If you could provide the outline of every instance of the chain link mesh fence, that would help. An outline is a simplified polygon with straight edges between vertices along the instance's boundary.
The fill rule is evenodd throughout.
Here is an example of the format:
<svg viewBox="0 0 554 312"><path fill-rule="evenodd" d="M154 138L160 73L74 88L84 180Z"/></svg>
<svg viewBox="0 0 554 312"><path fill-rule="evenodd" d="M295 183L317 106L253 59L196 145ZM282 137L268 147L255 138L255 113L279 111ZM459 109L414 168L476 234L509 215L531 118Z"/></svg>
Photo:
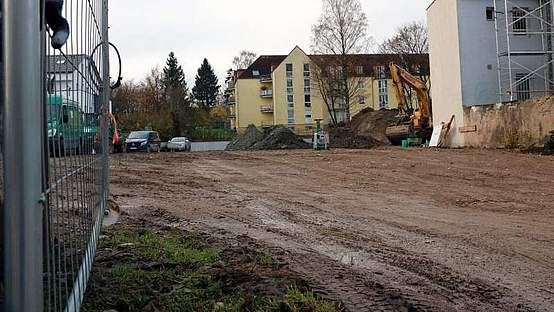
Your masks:
<svg viewBox="0 0 554 312"><path fill-rule="evenodd" d="M2 8L8 21L2 24L7 37L6 43L21 40L19 47L7 47L6 104L5 119L8 123L8 133L3 133L8 151L16 143L20 147L9 152L10 157L3 159L6 167L22 169L21 180L13 184L14 191L6 189L6 193L21 192L32 200L26 201L15 195L7 197L5 216L9 221L4 232L8 237L11 229L18 232L2 241L1 251L5 241L6 245L5 311L35 311L38 306L45 311L79 311L95 255L95 250L108 195L108 143L110 139L109 104L109 77L107 23L107 0L4 0ZM16 20L15 15L19 18L31 17L36 13L37 32ZM41 65L35 69L22 66L21 72L10 68L10 63L27 61ZM40 259L29 259L19 265L16 259L38 253ZM38 84L25 85L22 75L34 79L39 76ZM27 49L37 47L37 53L14 54L16 50ZM43 225L41 229L28 229L37 220ZM27 119L39 121L39 127L24 123ZM33 178L41 183L38 194L33 186ZM16 171L7 174L5 180L16 179ZM38 169L30 176L29 163ZM42 280L42 288L34 285L33 281ZM0 309L2 302L3 287L0 287ZM39 156L27 157L29 153L38 153ZM16 139L12 134L22 132ZM16 209L32 213L18 213ZM20 88L29 88L27 94ZM30 116L33 111L40 117ZM26 300L37 302L34 306ZM22 104L29 109L21 109ZM16 224L9 224L13 220Z"/></svg>

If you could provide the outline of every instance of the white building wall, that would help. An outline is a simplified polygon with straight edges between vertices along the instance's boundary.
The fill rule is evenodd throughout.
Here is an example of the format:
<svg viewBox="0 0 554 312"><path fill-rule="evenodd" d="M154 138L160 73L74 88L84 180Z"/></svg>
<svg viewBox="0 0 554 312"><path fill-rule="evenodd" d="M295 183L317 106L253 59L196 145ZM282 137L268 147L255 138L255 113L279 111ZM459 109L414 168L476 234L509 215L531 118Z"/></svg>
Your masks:
<svg viewBox="0 0 554 312"><path fill-rule="evenodd" d="M430 53L430 72L433 100L433 123L435 127L441 127L441 123L449 121L452 115L456 115L452 127L451 135L449 141L450 146L464 146L464 139L462 134L458 133L458 127L464 125L464 118L462 100L461 66L457 0L437 0L428 8L427 17L429 31Z"/></svg>
<svg viewBox="0 0 554 312"><path fill-rule="evenodd" d="M498 77L498 69L496 39L495 22L486 20L486 7L493 7L493 1L473 0L458 0L458 12L461 68L463 100L464 106L469 106L493 104L501 101ZM541 38L536 35L511 35L509 39L512 50L523 50L538 51L542 49ZM512 59L527 68L535 69L544 64L544 57L531 56L527 57L517 56ZM532 9L538 7L539 0L513 0L518 6ZM530 90L544 90L544 80L538 79L530 79ZM504 13L498 13L498 20L499 29L501 34L506 34L506 22ZM527 18L527 26L530 31L540 29L540 24L535 18ZM499 36L500 52L507 52L507 40L506 36ZM508 71L504 70L501 77L507 88L509 80ZM497 1L497 11L504 12L504 1ZM515 67L513 73L526 73L529 71L521 67ZM508 3L508 22L512 20L511 12L513 5ZM501 68L508 68L507 58L502 58ZM503 92L502 102L508 100L507 95ZM511 79L515 83L515 74Z"/></svg>
<svg viewBox="0 0 554 312"><path fill-rule="evenodd" d="M487 21L486 16L486 8L493 6L493 1L471 0L457 1L459 38L463 105L468 106L496 103L499 99L498 68L497 64L496 43L495 25L494 21Z"/></svg>
<svg viewBox="0 0 554 312"><path fill-rule="evenodd" d="M90 70L87 61L83 61L79 67L79 71L75 71L72 73L59 73L55 75L54 86L54 93L61 96L61 97L78 103L80 108L86 113L98 113L96 105L98 90L94 90L97 86L91 82L93 75L87 76ZM82 78L84 74L90 85Z"/></svg>
<svg viewBox="0 0 554 312"><path fill-rule="evenodd" d="M495 21L487 21L486 8L494 5L493 0L434 0L427 10L430 46L431 81L433 97L433 121L435 126L448 121L453 114L455 118L448 145L455 147L464 145L464 135L458 131L460 126L464 126L463 107L492 104L499 102L508 98L499 88L496 38ZM524 50L537 51L542 50L541 36L527 35L510 35L512 50ZM512 81L515 82L515 73L527 73L529 69L538 68L546 62L544 56L515 57L514 59L523 67L514 67ZM538 7L539 0L513 0L518 6L532 9ZM530 80L530 90L545 90L544 80L536 78ZM540 29L540 23L532 18L527 18L527 29L531 31ZM505 32L505 14L498 14L498 23L501 33ZM501 79L509 86L508 71L502 70ZM506 51L506 38L500 38L501 53ZM512 5L509 5L507 14L510 24L512 19ZM504 1L497 1L499 11L504 11ZM508 63L502 62L500 68L506 68ZM531 96L542 95L532 93Z"/></svg>

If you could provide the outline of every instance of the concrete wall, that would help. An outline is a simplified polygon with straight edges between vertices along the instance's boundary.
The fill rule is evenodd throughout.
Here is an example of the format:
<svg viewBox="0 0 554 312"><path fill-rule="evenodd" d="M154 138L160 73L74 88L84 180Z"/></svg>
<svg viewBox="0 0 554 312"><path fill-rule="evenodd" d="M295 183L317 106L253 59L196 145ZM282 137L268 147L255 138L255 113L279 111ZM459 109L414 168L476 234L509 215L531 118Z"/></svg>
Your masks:
<svg viewBox="0 0 554 312"><path fill-rule="evenodd" d="M458 8L456 0L435 0L428 9L427 14L427 18L429 31L430 53L431 82L433 97L433 120L434 126L440 127L442 122L448 122L453 114L456 116L454 121L452 130L449 137L449 145L455 147L464 146L464 136L458 132L458 127L464 125L464 117L462 97L461 66L459 39Z"/></svg>
<svg viewBox="0 0 554 312"><path fill-rule="evenodd" d="M467 126L477 126L477 132L467 133L465 135L466 146L473 147L498 148L503 147L528 147L534 144L539 145L543 144L546 137L551 130L554 130L554 97L538 97L525 102L482 106L468 107L464 108L465 121Z"/></svg>

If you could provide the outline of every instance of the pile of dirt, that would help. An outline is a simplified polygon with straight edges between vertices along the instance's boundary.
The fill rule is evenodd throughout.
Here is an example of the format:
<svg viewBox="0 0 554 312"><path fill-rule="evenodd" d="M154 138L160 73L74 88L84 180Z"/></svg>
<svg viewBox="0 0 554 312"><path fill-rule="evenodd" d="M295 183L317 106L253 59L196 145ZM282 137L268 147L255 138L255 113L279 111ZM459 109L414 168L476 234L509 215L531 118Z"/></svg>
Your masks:
<svg viewBox="0 0 554 312"><path fill-rule="evenodd" d="M395 123L398 112L397 110L380 110L376 111L370 108L366 108L352 118L350 126L352 133L357 137L363 137L378 141L382 144L390 145L390 142L386 136L386 128Z"/></svg>
<svg viewBox="0 0 554 312"><path fill-rule="evenodd" d="M260 141L264 139L264 134L260 131L253 125L249 125L244 134L240 135L232 142L226 147L226 150L230 151L245 150L249 149L253 146Z"/></svg>
<svg viewBox="0 0 554 312"><path fill-rule="evenodd" d="M386 144L373 138L369 136L361 136L356 134L351 128L347 127L339 127L331 129L330 134L330 144L332 148L364 149L372 148L376 146L384 145Z"/></svg>
<svg viewBox="0 0 554 312"><path fill-rule="evenodd" d="M290 129L282 127L278 127L269 132L269 133L265 138L252 146L252 149L257 150L268 150L291 149L307 149L311 148L311 145L298 136Z"/></svg>
<svg viewBox="0 0 554 312"><path fill-rule="evenodd" d="M263 133L257 129L254 125L250 125L247 129L245 133L241 135L234 141L227 146L226 150L230 151L247 150L269 150L292 149L306 149L311 148L311 145L298 136L290 129L282 127L277 127L267 130Z"/></svg>

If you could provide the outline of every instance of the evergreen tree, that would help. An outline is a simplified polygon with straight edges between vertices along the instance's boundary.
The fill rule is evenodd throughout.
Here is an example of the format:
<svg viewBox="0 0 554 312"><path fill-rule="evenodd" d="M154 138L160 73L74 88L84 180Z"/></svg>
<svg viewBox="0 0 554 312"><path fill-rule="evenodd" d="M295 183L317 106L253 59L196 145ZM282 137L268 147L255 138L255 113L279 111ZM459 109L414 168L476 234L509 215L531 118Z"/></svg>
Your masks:
<svg viewBox="0 0 554 312"><path fill-rule="evenodd" d="M163 70L161 82L163 87L166 103L169 107L169 111L175 112L185 107L189 106L190 102L188 96L189 92L183 70L173 52L171 52L168 57L165 68Z"/></svg>
<svg viewBox="0 0 554 312"><path fill-rule="evenodd" d="M207 59L204 59L202 64L198 71L195 81L195 85L192 90L193 96L197 100L200 107L207 111L209 111L217 102L217 98L220 87L218 84L218 80L212 68Z"/></svg>

